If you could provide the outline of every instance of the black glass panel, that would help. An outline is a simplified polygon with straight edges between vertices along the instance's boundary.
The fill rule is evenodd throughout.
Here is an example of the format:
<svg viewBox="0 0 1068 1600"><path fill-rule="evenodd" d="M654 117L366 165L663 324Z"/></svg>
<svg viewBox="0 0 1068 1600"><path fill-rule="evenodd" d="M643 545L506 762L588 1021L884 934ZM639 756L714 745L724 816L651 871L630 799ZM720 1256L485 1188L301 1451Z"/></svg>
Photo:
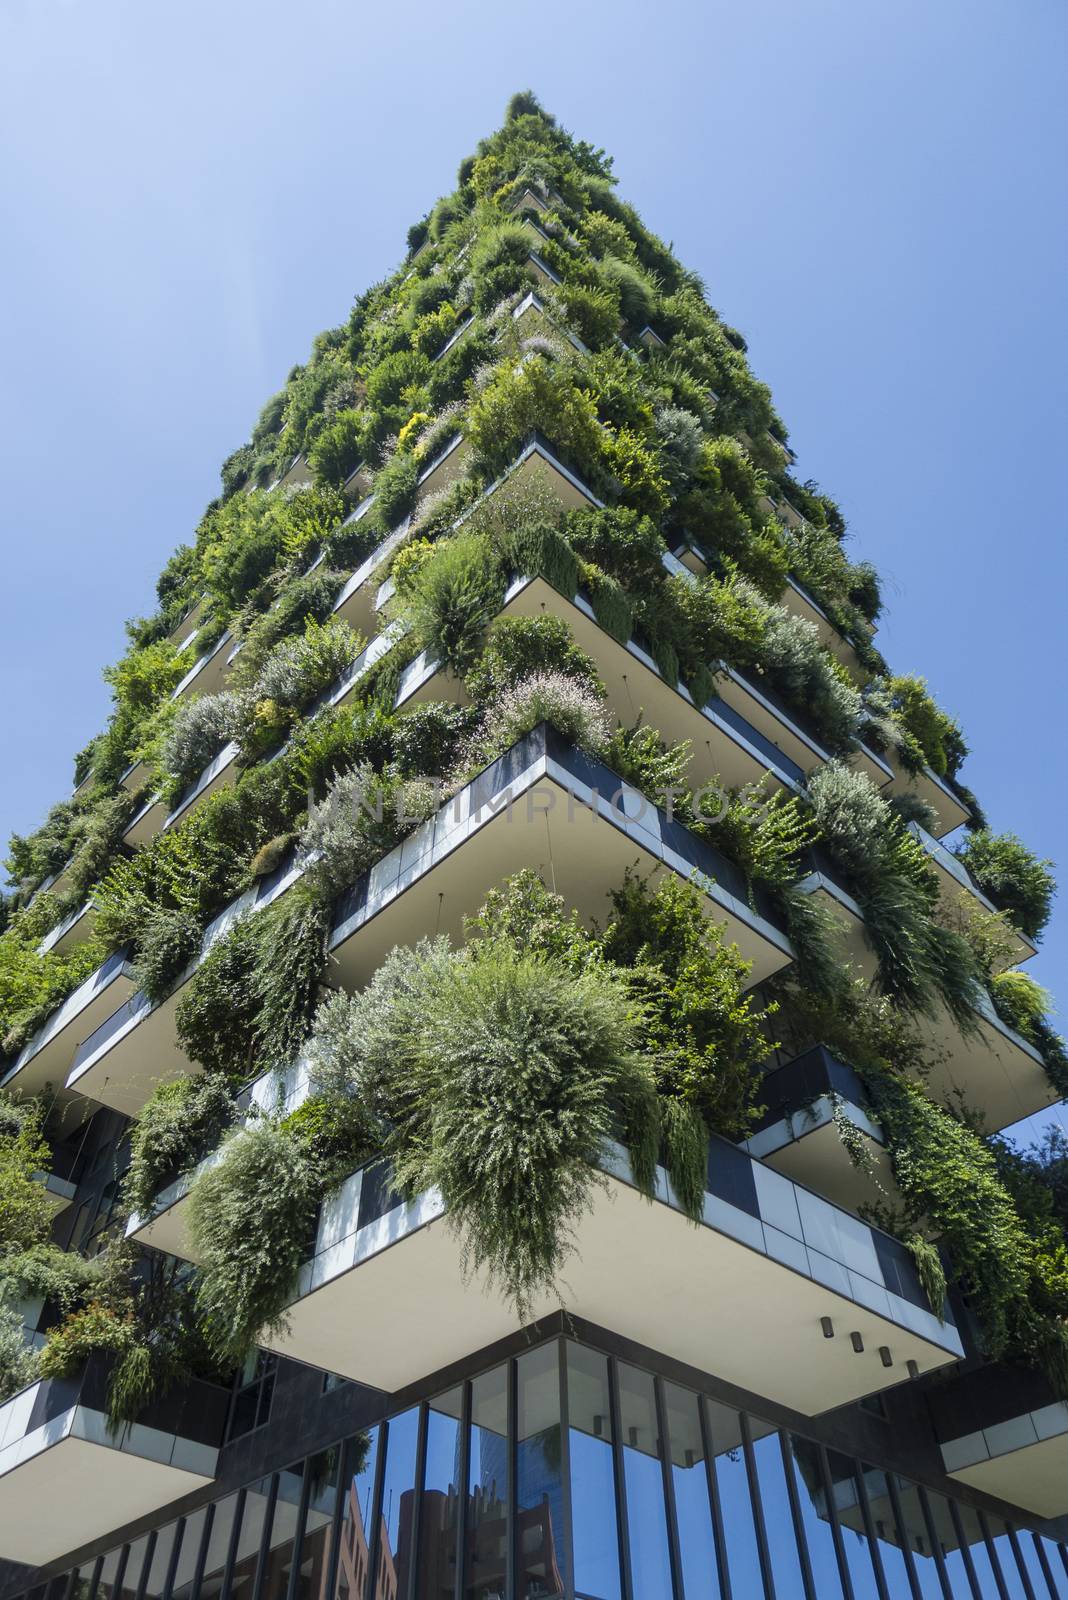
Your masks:
<svg viewBox="0 0 1068 1600"><path fill-rule="evenodd" d="M880 1600L873 1563L871 1546L868 1537L859 1481L854 1460L835 1451L827 1450L827 1461L833 1499L837 1511L843 1549L855 1600Z"/></svg>
<svg viewBox="0 0 1068 1600"><path fill-rule="evenodd" d="M756 1467L768 1549L777 1600L805 1600L805 1591L792 1517L781 1445L776 1431L763 1432L763 1425L753 1422L753 1451Z"/></svg>
<svg viewBox="0 0 1068 1600"><path fill-rule="evenodd" d="M390 1420L386 1440L386 1454L375 1593L403 1595L409 1582L418 1425L418 1408L414 1407Z"/></svg>
<svg viewBox="0 0 1068 1600"><path fill-rule="evenodd" d="M707 1412L714 1456L715 1475L720 1500L725 1538L727 1563L733 1594L756 1600L764 1594L741 1432L741 1420L736 1412L716 1402L707 1402Z"/></svg>
<svg viewBox="0 0 1068 1600"><path fill-rule="evenodd" d="M427 1419L426 1462L420 1519L417 1600L454 1600L456 1581L459 1501L458 1484L460 1469L460 1422L462 1407L462 1390L458 1387L430 1402Z"/></svg>
<svg viewBox="0 0 1068 1600"><path fill-rule="evenodd" d="M842 1591L840 1574L831 1520L831 1508L823 1474L822 1457L819 1447L809 1441L791 1437L788 1441L788 1452L792 1466L802 1528L817 1595L839 1597Z"/></svg>
<svg viewBox="0 0 1068 1600"><path fill-rule="evenodd" d="M507 1566L507 1522L506 1503L508 1490L507 1391L507 1369L503 1365L475 1379L472 1384L470 1446L470 1468L466 1528L465 1569L465 1594L468 1600L497 1600L504 1594Z"/></svg>

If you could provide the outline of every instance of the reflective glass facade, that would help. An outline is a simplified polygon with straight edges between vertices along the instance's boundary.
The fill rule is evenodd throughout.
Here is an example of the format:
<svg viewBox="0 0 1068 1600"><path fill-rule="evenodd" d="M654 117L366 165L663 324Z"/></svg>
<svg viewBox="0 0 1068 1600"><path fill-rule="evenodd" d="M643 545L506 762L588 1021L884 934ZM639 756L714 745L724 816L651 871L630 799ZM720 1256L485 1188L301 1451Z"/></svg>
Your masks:
<svg viewBox="0 0 1068 1600"><path fill-rule="evenodd" d="M110 1550L28 1592L27 1600L538 1600L966 1600L1068 1600L1068 1553L1064 1546L723 1403L570 1338L551 1338L353 1436Z"/></svg>

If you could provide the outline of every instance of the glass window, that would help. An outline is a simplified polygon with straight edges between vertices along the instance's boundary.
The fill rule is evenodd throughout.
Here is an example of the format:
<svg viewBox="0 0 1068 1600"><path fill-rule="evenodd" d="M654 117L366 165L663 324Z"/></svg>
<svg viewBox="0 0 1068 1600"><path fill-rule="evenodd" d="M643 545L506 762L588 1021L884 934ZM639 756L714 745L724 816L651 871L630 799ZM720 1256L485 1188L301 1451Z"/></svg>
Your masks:
<svg viewBox="0 0 1068 1600"><path fill-rule="evenodd" d="M727 1562L732 1590L737 1595L756 1598L764 1593L742 1439L740 1418L735 1411L712 1401L706 1401L718 1493L725 1536Z"/></svg>
<svg viewBox="0 0 1068 1600"><path fill-rule="evenodd" d="M470 1463L466 1532L466 1563L465 1594L469 1600L498 1600L505 1590L506 1568L508 1469L507 1419L507 1368L503 1365L473 1380L471 1395Z"/></svg>
<svg viewBox="0 0 1068 1600"><path fill-rule="evenodd" d="M968 1562L963 1554L965 1550L975 1571L981 1600L998 1600L998 1594L978 1524L971 1513L972 1526L962 1525L953 1515L955 1507L943 1497L930 1491L925 1492L929 1512L940 1546L953 1600L973 1600L974 1591L968 1571Z"/></svg>
<svg viewBox="0 0 1068 1600"><path fill-rule="evenodd" d="M199 1600L213 1600L221 1591L229 1545L233 1533L235 1519L239 1512L239 1494L232 1494L217 1503L211 1527Z"/></svg>
<svg viewBox="0 0 1068 1600"><path fill-rule="evenodd" d="M865 1464L860 1467L869 1507L872 1533L876 1543L888 1590L893 1600L899 1596L908 1597L911 1593L906 1554L903 1547L903 1537L898 1525L893 1493L888 1475L880 1470Z"/></svg>
<svg viewBox="0 0 1068 1600"><path fill-rule="evenodd" d="M271 1513L272 1475L266 1475L247 1489L237 1542L230 1589L226 1600L250 1600L254 1587L261 1546L268 1517Z"/></svg>
<svg viewBox="0 0 1068 1600"><path fill-rule="evenodd" d="M73 1572L70 1579L69 1600L89 1600L95 1566L95 1560L82 1565Z"/></svg>
<svg viewBox="0 0 1068 1600"><path fill-rule="evenodd" d="M147 1571L144 1576L144 1585L143 1592L147 1600L157 1600L163 1593L166 1585L172 1554L175 1550L176 1539L180 1542L184 1535L177 1522L172 1522L159 1531L149 1561Z"/></svg>
<svg viewBox="0 0 1068 1600"><path fill-rule="evenodd" d="M211 1507L204 1506L189 1514L186 1519L172 1585L172 1600L191 1600L198 1560Z"/></svg>
<svg viewBox="0 0 1068 1600"><path fill-rule="evenodd" d="M955 1502L948 1508L958 1533L953 1542L957 1549L948 1548L946 1552L947 1568L954 1574L967 1565L962 1555L958 1557L957 1550L965 1552L971 1564L974 1582L984 1600L989 1595L994 1600L1000 1600L1001 1594L982 1524L976 1512L963 1504ZM931 1496L932 1503L940 1497ZM969 1596L972 1590L964 1590ZM958 1581L954 1575L954 1583Z"/></svg>
<svg viewBox="0 0 1068 1600"><path fill-rule="evenodd" d="M305 1464L306 1484L304 1526L297 1526L293 1558L299 1569L293 1581L293 1600L319 1600L323 1593L330 1552L330 1535L337 1498L338 1477L341 1455L340 1447L332 1447L313 1456Z"/></svg>
<svg viewBox="0 0 1068 1600"><path fill-rule="evenodd" d="M765 1533L777 1600L804 1600L805 1590L795 1534L781 1444L777 1431L753 1419L751 1423L753 1453L757 1473Z"/></svg>
<svg viewBox="0 0 1068 1600"><path fill-rule="evenodd" d="M150 1554L149 1546L152 1536L149 1532L130 1543L124 1582L124 1595L133 1596L140 1594L146 1560Z"/></svg>
<svg viewBox="0 0 1068 1600"><path fill-rule="evenodd" d="M854 1459L829 1449L826 1456L833 1498L837 1512L843 1550L856 1600L879 1600L863 1502Z"/></svg>
<svg viewBox="0 0 1068 1600"><path fill-rule="evenodd" d="M1016 1543L1004 1521L992 1517L987 1520L988 1533L999 1563L1006 1591L1011 1600L1030 1600L1016 1553Z"/></svg>
<svg viewBox="0 0 1068 1600"><path fill-rule="evenodd" d="M377 1425L356 1435L348 1442L344 1466L345 1488L339 1537L336 1588L336 1600L363 1600L367 1589L374 1488L381 1428ZM314 1519L309 1511L309 1531Z"/></svg>
<svg viewBox="0 0 1068 1600"><path fill-rule="evenodd" d="M622 1364L618 1367L620 1395L620 1426L622 1439L630 1558L634 1593L646 1600L672 1600L672 1584L658 1421L653 1378L646 1372Z"/></svg>
<svg viewBox="0 0 1068 1600"><path fill-rule="evenodd" d="M719 1600L718 1569L704 1448L697 1395L666 1382L663 1389L668 1439L667 1446L673 1482L683 1583L687 1600Z"/></svg>
<svg viewBox="0 0 1068 1600"><path fill-rule="evenodd" d="M1050 1584L1044 1572L1035 1537L1030 1531L1021 1529L1016 1531L1014 1540L1020 1560L1030 1579L1035 1600L1050 1600Z"/></svg>
<svg viewBox="0 0 1068 1600"><path fill-rule="evenodd" d="M534 1600L562 1594L567 1563L564 1529L559 1370L560 1346L555 1340L521 1356L517 1362L517 1475L516 1528L517 1564L516 1593L520 1600Z"/></svg>
<svg viewBox="0 0 1068 1600"><path fill-rule="evenodd" d="M258 1585L262 1600L284 1600L288 1590L289 1578L301 1504L303 1485L303 1462L278 1473L273 1511L264 1558L263 1573Z"/></svg>
<svg viewBox="0 0 1068 1600"><path fill-rule="evenodd" d="M1045 1558L1053 1593L1060 1600L1068 1600L1068 1561L1065 1560L1063 1547L1043 1536L1036 1536Z"/></svg>
<svg viewBox="0 0 1068 1600"><path fill-rule="evenodd" d="M903 1531L912 1554L912 1569L924 1600L945 1600L945 1592L938 1570L939 1556L935 1550L924 1502L926 1498L915 1485L899 1477L898 1482L898 1502L901 1508ZM964 1600L971 1600L970 1591L963 1592Z"/></svg>
<svg viewBox="0 0 1068 1600"><path fill-rule="evenodd" d="M414 1504L419 1409L414 1407L389 1421L386 1437L386 1454L375 1592L383 1595L404 1595L409 1581L411 1554L411 1539Z"/></svg>
<svg viewBox="0 0 1068 1600"><path fill-rule="evenodd" d="M418 1576L418 1600L454 1600L458 1546L458 1484L460 1472L460 1421L462 1409L462 1389L458 1387L431 1402L428 1406L426 1460L420 1516Z"/></svg>
<svg viewBox="0 0 1068 1600"><path fill-rule="evenodd" d="M277 1355L256 1349L250 1355L236 1382L227 1425L226 1441L229 1442L263 1425L269 1420L278 1360Z"/></svg>
<svg viewBox="0 0 1068 1600"><path fill-rule="evenodd" d="M96 1600L118 1600L118 1596L125 1583L125 1566L126 1546L119 1546L105 1555L98 1581Z"/></svg>
<svg viewBox="0 0 1068 1600"><path fill-rule="evenodd" d="M823 1471L820 1447L810 1441L792 1437L787 1442L792 1464L802 1526L817 1596L838 1596L841 1592L841 1579L830 1514L830 1508Z"/></svg>
<svg viewBox="0 0 1068 1600"><path fill-rule="evenodd" d="M572 1513L572 1539L576 1594L596 1600L620 1600L619 1541L616 1504L607 1358L590 1348L567 1342L567 1384Z"/></svg>

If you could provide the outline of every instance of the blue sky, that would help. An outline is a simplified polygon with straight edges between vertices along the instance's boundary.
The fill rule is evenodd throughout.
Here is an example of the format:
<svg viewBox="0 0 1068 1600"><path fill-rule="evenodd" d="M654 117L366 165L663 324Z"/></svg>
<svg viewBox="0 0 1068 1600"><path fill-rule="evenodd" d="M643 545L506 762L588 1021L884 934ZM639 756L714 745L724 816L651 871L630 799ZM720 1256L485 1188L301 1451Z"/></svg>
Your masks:
<svg viewBox="0 0 1068 1600"><path fill-rule="evenodd" d="M1068 142L1068 17L1060 0L823 0L662 0L545 1L533 10L480 0L375 7L331 0L271 1L5 0L0 17L0 208L5 246L0 257L0 446L4 459L0 836L30 829L71 784L71 755L104 723L109 697L98 670L123 650L123 619L152 609L155 575L218 489L217 469L319 329L342 322L354 294L398 263L407 227L452 183L459 160L498 123L511 91L529 85L568 128L613 152L622 193L706 280L714 305L748 336L754 369L771 385L800 465L841 501L856 551L881 569L889 607L878 641L895 667L920 671L963 724L974 752L964 771L993 820L1068 867L1062 669L1068 497L1060 481L1068 419L1064 273L1068 228L1063 162ZM1068 888L1032 971L1060 990L1068 933Z"/></svg>

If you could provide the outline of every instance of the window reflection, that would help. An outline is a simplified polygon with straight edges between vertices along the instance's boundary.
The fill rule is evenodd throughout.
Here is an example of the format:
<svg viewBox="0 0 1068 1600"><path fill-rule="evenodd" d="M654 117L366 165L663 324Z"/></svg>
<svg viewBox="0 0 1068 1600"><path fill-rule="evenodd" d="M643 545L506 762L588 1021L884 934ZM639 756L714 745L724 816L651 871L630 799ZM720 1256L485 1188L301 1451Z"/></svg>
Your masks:
<svg viewBox="0 0 1068 1600"><path fill-rule="evenodd" d="M1068 1560L1063 1547L1042 1536L1035 1536L1045 1558L1049 1584L1057 1600L1068 1600Z"/></svg>
<svg viewBox="0 0 1068 1600"><path fill-rule="evenodd" d="M999 1565L1006 1592L1011 1600L1030 1600L1020 1569L1020 1562L1017 1558L1018 1541L1010 1534L1005 1522L990 1518L988 1524L988 1531L995 1558Z"/></svg>
<svg viewBox="0 0 1068 1600"><path fill-rule="evenodd" d="M899 1526L893 1486L888 1475L880 1470L865 1464L860 1467L869 1507L872 1533L886 1580L887 1587L891 1596L909 1596L911 1592L903 1536Z"/></svg>
<svg viewBox="0 0 1068 1600"><path fill-rule="evenodd" d="M208 1519L209 1507L201 1507L186 1518L172 1585L171 1600L191 1600L198 1561Z"/></svg>
<svg viewBox="0 0 1068 1600"><path fill-rule="evenodd" d="M714 1457L715 1475L725 1536L726 1556L732 1590L736 1595L758 1597L764 1592L758 1555L742 1440L740 1417L731 1409L711 1401L706 1405Z"/></svg>
<svg viewBox="0 0 1068 1600"><path fill-rule="evenodd" d="M786 1437L786 1451L793 1477L801 1519L801 1528L817 1594L839 1596L842 1590L826 1485L821 1448L809 1440Z"/></svg>
<svg viewBox="0 0 1068 1600"><path fill-rule="evenodd" d="M664 1404L667 1428L667 1446L674 1492L683 1583L687 1600L719 1600L718 1570L704 1446L697 1395L669 1383L664 1383Z"/></svg>
<svg viewBox="0 0 1068 1600"><path fill-rule="evenodd" d="M753 1452L757 1472L765 1531L777 1600L793 1600L794 1596L804 1598L805 1592L791 1510L782 1450L778 1433L753 1419L751 1423Z"/></svg>
<svg viewBox="0 0 1068 1600"><path fill-rule="evenodd" d="M159 1531L153 1548L147 1562L147 1570L143 1575L145 1600L154 1600L163 1594L167 1579L172 1553L174 1553L176 1540L180 1543L185 1534L176 1521L172 1522Z"/></svg>
<svg viewBox="0 0 1068 1600"><path fill-rule="evenodd" d="M517 1485L516 1524L517 1566L516 1592L521 1600L534 1600L562 1594L566 1558L563 1543L563 1502L559 1368L559 1345L554 1342L521 1356L517 1362Z"/></svg>
<svg viewBox="0 0 1068 1600"><path fill-rule="evenodd" d="M827 1450L826 1457L834 1503L837 1513L843 1552L856 1600L879 1600L871 1547L867 1533L867 1522L861 1484L853 1460L834 1450Z"/></svg>
<svg viewBox="0 0 1068 1600"><path fill-rule="evenodd" d="M899 1502L903 1526L902 1531L913 1557L913 1568L924 1600L944 1600L945 1592L940 1578L939 1567L941 1556L940 1547L936 1549L935 1536L937 1532L926 1498L917 1486L899 1480ZM970 1591L964 1590L966 1600L970 1600Z"/></svg>
<svg viewBox="0 0 1068 1600"><path fill-rule="evenodd" d="M335 1446L312 1457L305 1465L306 1484L301 1483L306 1505L303 1527L297 1525L292 1559L299 1568L293 1580L292 1600L319 1600L326 1578L330 1554L330 1534L336 1505L340 1450Z"/></svg>
<svg viewBox="0 0 1068 1600"><path fill-rule="evenodd" d="M462 1412L462 1389L457 1387L429 1404L427 1420L426 1463L420 1517L418 1560L418 1600L451 1600L455 1593L457 1557L460 1461L460 1420Z"/></svg>
<svg viewBox="0 0 1068 1600"><path fill-rule="evenodd" d="M293 1551L301 1505L303 1482L303 1463L299 1463L278 1474L273 1514L269 1531L258 1600L284 1600L288 1590Z"/></svg>
<svg viewBox="0 0 1068 1600"><path fill-rule="evenodd" d="M1042 1564L1034 1535L1026 1530L1018 1530L1015 1535L1014 1543L1020 1560L1030 1580L1035 1600L1048 1600L1050 1589Z"/></svg>
<svg viewBox="0 0 1068 1600"><path fill-rule="evenodd" d="M507 1369L503 1365L473 1380L471 1392L471 1414L469 1487L467 1511L465 1595L471 1600L503 1600L506 1578L508 1466L507 1431Z"/></svg>
<svg viewBox="0 0 1068 1600"><path fill-rule="evenodd" d="M631 1569L634 1593L652 1600L671 1600L672 1588L658 1422L653 1379L648 1373L625 1365L619 1365L620 1417Z"/></svg>
<svg viewBox="0 0 1068 1600"><path fill-rule="evenodd" d="M577 1593L598 1600L620 1600L619 1546L612 1447L612 1429L607 1358L589 1348L569 1342L567 1346L567 1380L575 1587Z"/></svg>
<svg viewBox="0 0 1068 1600"><path fill-rule="evenodd" d="M413 1490L415 1485L418 1426L418 1407L414 1407L389 1421L386 1436L386 1451L375 1589L376 1599L389 1600L406 1592L410 1573Z"/></svg>
<svg viewBox="0 0 1068 1600"><path fill-rule="evenodd" d="M369 1551L375 1477L381 1429L377 1426L357 1435L348 1444L343 1468L345 1483L339 1539L335 1600L364 1600L368 1581Z"/></svg>
<svg viewBox="0 0 1068 1600"><path fill-rule="evenodd" d="M105 1555L98 1580L96 1595L96 1600L116 1600L124 1581L125 1547L120 1546ZM33 1591L27 1600L34 1600L34 1595L41 1595L44 1591Z"/></svg>
<svg viewBox="0 0 1068 1600"><path fill-rule="evenodd" d="M247 1489L236 1545L231 1583L226 1600L252 1600L260 1549L271 1507L271 1495L272 1475L266 1475Z"/></svg>
<svg viewBox="0 0 1068 1600"><path fill-rule="evenodd" d="M124 1596L134 1596L138 1593L144 1572L145 1563L150 1554L149 1546L152 1534L145 1534L130 1543L124 1580L123 1589Z"/></svg>

